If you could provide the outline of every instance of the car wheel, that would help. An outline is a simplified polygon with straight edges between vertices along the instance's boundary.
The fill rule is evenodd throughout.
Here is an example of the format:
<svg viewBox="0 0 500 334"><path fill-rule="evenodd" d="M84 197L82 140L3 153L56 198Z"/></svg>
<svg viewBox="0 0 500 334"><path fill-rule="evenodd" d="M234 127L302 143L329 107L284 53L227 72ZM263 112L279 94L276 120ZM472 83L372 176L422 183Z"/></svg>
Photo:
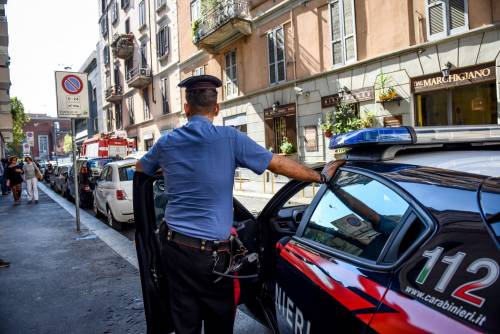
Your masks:
<svg viewBox="0 0 500 334"><path fill-rule="evenodd" d="M96 199L94 199L93 202L93 210L95 217L100 217L101 215L101 214L97 206Z"/></svg>
<svg viewBox="0 0 500 334"><path fill-rule="evenodd" d="M119 231L123 230L123 226L120 222L116 221L112 214L110 207L108 205L107 210L107 221L109 226Z"/></svg>

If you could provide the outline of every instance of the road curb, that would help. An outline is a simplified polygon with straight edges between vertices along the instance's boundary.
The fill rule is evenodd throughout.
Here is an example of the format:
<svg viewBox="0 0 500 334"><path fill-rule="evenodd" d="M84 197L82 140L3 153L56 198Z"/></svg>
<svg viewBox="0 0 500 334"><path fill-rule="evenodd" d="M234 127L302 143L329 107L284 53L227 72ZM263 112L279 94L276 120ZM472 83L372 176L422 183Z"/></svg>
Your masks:
<svg viewBox="0 0 500 334"><path fill-rule="evenodd" d="M136 251L134 242L130 240L88 213L80 209L80 221L89 231L95 235L119 255L126 260L137 269L139 269ZM48 189L46 185L42 183L38 183L40 189L50 198L64 209L75 218L75 205L63 198L55 194L55 193Z"/></svg>

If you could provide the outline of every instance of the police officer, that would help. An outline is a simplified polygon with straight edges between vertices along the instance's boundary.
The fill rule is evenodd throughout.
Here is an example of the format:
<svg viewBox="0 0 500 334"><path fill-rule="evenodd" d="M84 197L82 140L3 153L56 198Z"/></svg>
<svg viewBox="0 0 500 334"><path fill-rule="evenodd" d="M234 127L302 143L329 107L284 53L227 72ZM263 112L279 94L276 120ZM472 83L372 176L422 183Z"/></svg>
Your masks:
<svg viewBox="0 0 500 334"><path fill-rule="evenodd" d="M325 183L342 163L338 161L327 165L323 173L319 173L288 158L273 154L253 141L250 137L231 127L212 125L213 120L219 113L216 89L223 84L217 77L207 75L189 77L178 84L185 89L186 102L184 108L188 120L187 124L163 136L137 164L136 169L152 176L160 167L164 175L168 200L160 236L162 259L168 277L170 305L176 334L200 333L203 320L205 333L232 333L236 308L234 296L233 280L226 278L214 282L217 277L212 270L223 272L228 263L229 238L233 219L233 205L232 196L235 168L245 167L261 175L267 168L275 173L304 181ZM214 263L214 252L218 253L218 262Z"/></svg>

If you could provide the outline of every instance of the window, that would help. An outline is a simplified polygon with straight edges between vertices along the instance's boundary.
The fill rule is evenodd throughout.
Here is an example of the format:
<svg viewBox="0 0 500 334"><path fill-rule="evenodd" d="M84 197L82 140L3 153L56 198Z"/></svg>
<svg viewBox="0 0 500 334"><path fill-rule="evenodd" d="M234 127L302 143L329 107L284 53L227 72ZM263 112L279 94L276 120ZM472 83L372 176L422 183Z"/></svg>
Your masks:
<svg viewBox="0 0 500 334"><path fill-rule="evenodd" d="M114 24L118 21L119 13L118 3L117 2L113 2L111 9L111 12L112 24Z"/></svg>
<svg viewBox="0 0 500 334"><path fill-rule="evenodd" d="M117 86L115 89L119 89L117 87L120 86L120 64L119 62L115 62L114 65L114 85Z"/></svg>
<svg viewBox="0 0 500 334"><path fill-rule="evenodd" d="M131 30L130 29L130 18L127 18L125 21L125 33L128 34L129 34Z"/></svg>
<svg viewBox="0 0 500 334"><path fill-rule="evenodd" d="M149 151L153 146L154 144L154 140L155 139L152 138L144 140L144 143L145 151Z"/></svg>
<svg viewBox="0 0 500 334"><path fill-rule="evenodd" d="M121 7L122 9L126 9L128 8L130 4L130 0L121 0Z"/></svg>
<svg viewBox="0 0 500 334"><path fill-rule="evenodd" d="M121 105L122 104L119 103L115 104L115 129L117 130L122 128L122 118Z"/></svg>
<svg viewBox="0 0 500 334"><path fill-rule="evenodd" d="M291 104L280 106L277 102L273 107L264 110L265 136L266 148L271 149L276 153L281 153L281 147L285 140L292 144L293 148L292 152L297 151L297 136L296 111L295 104Z"/></svg>
<svg viewBox="0 0 500 334"><path fill-rule="evenodd" d="M106 110L106 119L107 131L112 131L112 112L111 108L108 107Z"/></svg>
<svg viewBox="0 0 500 334"><path fill-rule="evenodd" d="M353 0L334 0L330 2L330 15L331 35L333 66L337 66L351 62L356 59L355 21L354 5Z"/></svg>
<svg viewBox="0 0 500 334"><path fill-rule="evenodd" d="M109 72L107 71L105 75L106 85L106 89L109 89L111 86L111 77Z"/></svg>
<svg viewBox="0 0 500 334"><path fill-rule="evenodd" d="M166 4L166 0L156 0L156 9L158 9L162 7L162 6Z"/></svg>
<svg viewBox="0 0 500 334"><path fill-rule="evenodd" d="M202 67L195 68L192 73L192 76L197 76L206 74L205 73L205 68L204 66L200 66Z"/></svg>
<svg viewBox="0 0 500 334"><path fill-rule="evenodd" d="M102 18L101 17L100 23L100 27L102 36L106 37L108 32L108 21L107 14L106 12Z"/></svg>
<svg viewBox="0 0 500 334"><path fill-rule="evenodd" d="M224 85L226 97L234 96L238 94L237 79L236 51L237 50L233 50L225 54L225 74L224 78L225 82Z"/></svg>
<svg viewBox="0 0 500 334"><path fill-rule="evenodd" d="M141 28L146 25L146 16L145 1L143 0L139 3L139 28Z"/></svg>
<svg viewBox="0 0 500 334"><path fill-rule="evenodd" d="M92 92L92 101L96 101L97 99L97 92L96 87L93 87Z"/></svg>
<svg viewBox="0 0 500 334"><path fill-rule="evenodd" d="M140 47L141 66L141 68L146 68L148 67L147 58L147 41L142 41Z"/></svg>
<svg viewBox="0 0 500 334"><path fill-rule="evenodd" d="M144 116L144 120L148 120L151 119L151 115L150 111L149 102L148 89L146 88L144 89L143 90L143 106Z"/></svg>
<svg viewBox="0 0 500 334"><path fill-rule="evenodd" d="M135 166L126 166L118 168L118 172L120 181L133 181L135 170Z"/></svg>
<svg viewBox="0 0 500 334"><path fill-rule="evenodd" d="M105 180L108 181L112 181L112 173L113 175L112 171L113 171L112 167L108 167L105 173Z"/></svg>
<svg viewBox="0 0 500 334"><path fill-rule="evenodd" d="M244 133L247 133L247 117L246 113L241 113L243 114L240 114L229 116L223 118L223 122L224 126L231 126L235 128Z"/></svg>
<svg viewBox="0 0 500 334"><path fill-rule="evenodd" d="M199 0L192 0L190 5L191 9L191 22L193 22L199 19L201 15L201 1Z"/></svg>
<svg viewBox="0 0 500 334"><path fill-rule="evenodd" d="M100 0L101 8L101 14L105 13L106 9L106 1L108 0Z"/></svg>
<svg viewBox="0 0 500 334"><path fill-rule="evenodd" d="M125 60L125 71L127 78L130 78L130 72L133 68L133 57L129 58L130 59Z"/></svg>
<svg viewBox="0 0 500 334"><path fill-rule="evenodd" d="M341 172L330 189L326 191L315 209L305 230L303 237L320 243L337 250L366 259L375 261L379 256L392 231L400 224L409 208L409 204L395 192L381 183L366 176L349 172Z"/></svg>
<svg viewBox="0 0 500 334"><path fill-rule="evenodd" d="M468 19L467 0L427 0L427 26L428 36L430 40L444 37L448 35L462 32L468 30Z"/></svg>
<svg viewBox="0 0 500 334"><path fill-rule="evenodd" d="M38 146L39 156L40 158L47 157L48 157L49 150L48 147L48 135L39 135L38 138Z"/></svg>
<svg viewBox="0 0 500 334"><path fill-rule="evenodd" d="M134 96L131 96L127 98L127 103L129 118L129 124L134 124L135 122L134 105Z"/></svg>
<svg viewBox="0 0 500 334"><path fill-rule="evenodd" d="M161 78L161 85L162 105L162 114L167 114L171 111L169 110L168 95L168 82L167 78L163 78L162 80Z"/></svg>
<svg viewBox="0 0 500 334"><path fill-rule="evenodd" d="M105 66L109 65L110 61L110 50L108 45L105 45L103 49L103 62Z"/></svg>
<svg viewBox="0 0 500 334"><path fill-rule="evenodd" d="M169 52L169 28L170 27L166 26L161 28L157 34L157 56L160 57L166 56Z"/></svg>
<svg viewBox="0 0 500 334"><path fill-rule="evenodd" d="M282 26L268 33L267 37L268 39L269 70L269 80L270 84L275 84L284 81L286 78L286 74L284 48L284 32Z"/></svg>
<svg viewBox="0 0 500 334"><path fill-rule="evenodd" d="M100 132L98 128L98 120L99 119L95 118L93 120L93 132L95 133Z"/></svg>

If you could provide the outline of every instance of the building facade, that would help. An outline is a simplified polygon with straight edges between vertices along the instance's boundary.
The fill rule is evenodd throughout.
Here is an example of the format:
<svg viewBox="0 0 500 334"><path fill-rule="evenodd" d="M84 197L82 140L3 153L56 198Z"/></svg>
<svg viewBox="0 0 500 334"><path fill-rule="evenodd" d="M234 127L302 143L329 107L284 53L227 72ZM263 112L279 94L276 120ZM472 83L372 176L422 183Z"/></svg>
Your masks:
<svg viewBox="0 0 500 334"><path fill-rule="evenodd" d="M180 99L179 90L176 86L179 81L178 62L179 58L177 34L177 4L175 0L99 0L100 17L99 21L101 32L100 43L100 68L103 97L103 126L99 125L100 131L122 133L126 131L128 137L134 139L138 150L148 150L161 134L178 126L180 113Z"/></svg>
<svg viewBox="0 0 500 334"><path fill-rule="evenodd" d="M10 58L8 52L9 37L8 34L8 25L5 10L5 6L8 0L0 0L0 158L4 158L6 155L6 144L13 141L13 124L11 112L10 98L9 91L11 83L10 78L10 72L9 68L10 62Z"/></svg>
<svg viewBox="0 0 500 334"><path fill-rule="evenodd" d="M500 123L500 2L493 0L312 0L308 1L286 0L215 0L178 1L179 43L180 56L179 65L181 79L201 73L211 74L222 78L224 84L220 91L221 111L217 123L238 127L262 145L277 152L285 139L296 147L298 160L312 163L329 159L326 140L319 127L319 122L341 102L351 105L362 117L372 114L376 126L444 126Z"/></svg>
<svg viewBox="0 0 500 334"><path fill-rule="evenodd" d="M52 160L56 160L66 155L64 152L64 136L71 133L71 121L68 119L61 119L49 116L45 114L27 114L30 118L29 122L22 128L28 138L32 138L31 149L30 155L32 156L34 160L43 160L47 161Z"/></svg>
<svg viewBox="0 0 500 334"><path fill-rule="evenodd" d="M99 73L97 58L97 53L94 49L80 69L79 72L83 73L87 73L88 77L89 115L88 119L77 119L75 123L76 133L76 141L77 145L81 145L85 139L90 138L95 134L99 132L99 116L103 115L102 104L102 89L100 71ZM96 49L99 49L99 44L97 44Z"/></svg>

